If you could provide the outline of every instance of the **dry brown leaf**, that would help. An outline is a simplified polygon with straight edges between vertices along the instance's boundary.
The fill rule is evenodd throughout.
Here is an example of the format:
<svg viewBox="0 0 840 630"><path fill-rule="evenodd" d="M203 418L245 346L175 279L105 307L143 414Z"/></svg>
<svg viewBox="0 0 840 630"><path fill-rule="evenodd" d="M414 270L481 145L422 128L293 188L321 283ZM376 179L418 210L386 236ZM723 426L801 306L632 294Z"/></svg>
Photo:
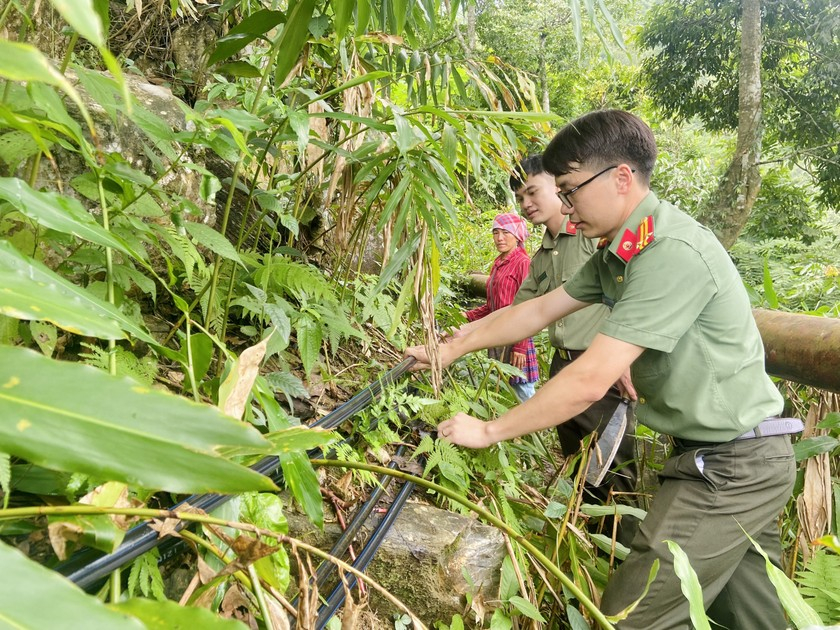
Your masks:
<svg viewBox="0 0 840 630"><path fill-rule="evenodd" d="M76 542L82 537L83 529L79 526L75 524L67 522L56 522L48 525L48 533L50 542L59 560L64 560L67 558L66 545L67 541Z"/></svg>
<svg viewBox="0 0 840 630"><path fill-rule="evenodd" d="M251 610L251 603L247 593L238 583L234 583L228 589L221 603L219 612L221 616L241 621L254 630L258 630L258 624Z"/></svg>
<svg viewBox="0 0 840 630"><path fill-rule="evenodd" d="M226 399L222 403L222 411L226 414L237 419L241 419L244 413L246 404L251 392L255 380L259 373L259 369L266 352L267 344L271 336L271 333L259 343L243 351L240 356L235 368L227 378L226 382L234 379L233 385L230 389Z"/></svg>

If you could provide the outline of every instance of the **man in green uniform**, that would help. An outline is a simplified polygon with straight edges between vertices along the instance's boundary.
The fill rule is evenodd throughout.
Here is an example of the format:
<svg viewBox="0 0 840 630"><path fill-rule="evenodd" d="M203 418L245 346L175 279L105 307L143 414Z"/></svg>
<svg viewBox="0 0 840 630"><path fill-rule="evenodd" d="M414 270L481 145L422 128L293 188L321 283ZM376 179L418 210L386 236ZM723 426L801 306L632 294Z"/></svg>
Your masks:
<svg viewBox="0 0 840 630"><path fill-rule="evenodd" d="M618 628L654 630L690 627L689 611L666 541L674 541L685 551L701 585L705 605L711 617L731 630L777 630L786 626L779 600L766 574L764 562L744 532L758 542L777 565L781 554L777 518L790 495L794 478L794 461L789 434L801 429L801 422L777 418L784 401L764 371L763 347L745 289L735 267L713 234L670 204L659 200L649 188L657 147L650 128L638 118L624 111L608 110L589 113L563 128L545 151L544 166L553 174L570 219L586 237L601 237L601 248L565 286L512 308L489 323L440 346L440 360L444 366L470 351L514 342L591 303L601 302L612 309L587 350L528 400L490 423L460 413L437 426L440 437L476 449L567 421L598 400L630 368L638 399L636 420L674 438L675 450L661 472L662 486L631 545L631 553L610 580L602 597L602 611L617 614L642 596L650 568L656 559L661 564L646 596ZM417 359L417 370L430 365L424 347L408 348L407 354Z"/></svg>
<svg viewBox="0 0 840 630"><path fill-rule="evenodd" d="M514 299L514 305L550 292L570 279L596 251L597 239L588 238L578 233L576 227L563 212L563 204L557 195L558 189L553 176L543 168L542 155L533 155L523 160L510 177L510 186L514 193L522 214L535 225L543 225L546 229L540 247L532 257L530 271ZM548 327L551 345L555 348L550 367L550 378L554 376L580 356L591 342L608 313L608 308L601 304L594 304L552 323ZM619 404L622 395L615 386L609 389L604 397L570 420L556 427L563 455L569 457L577 453L583 438L595 432L600 435ZM587 484L586 490L598 502L605 503L610 500L610 492L634 493L638 467L635 460L634 423L629 421L612 465L617 472L606 479L602 485L595 487ZM628 546L635 528L631 527L620 527L618 540Z"/></svg>

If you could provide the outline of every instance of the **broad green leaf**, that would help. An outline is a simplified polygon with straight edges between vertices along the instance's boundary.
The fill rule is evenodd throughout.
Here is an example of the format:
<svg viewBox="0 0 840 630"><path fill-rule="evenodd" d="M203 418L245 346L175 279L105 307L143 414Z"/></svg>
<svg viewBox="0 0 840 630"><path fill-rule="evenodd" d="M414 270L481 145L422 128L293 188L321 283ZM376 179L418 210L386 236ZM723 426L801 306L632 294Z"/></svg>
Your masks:
<svg viewBox="0 0 840 630"><path fill-rule="evenodd" d="M802 630L810 627L823 628L823 623L820 617L805 601L794 582L780 569L771 562L766 553L757 542L747 535L755 548L765 559L767 575L774 586L787 615L795 628Z"/></svg>
<svg viewBox="0 0 840 630"><path fill-rule="evenodd" d="M217 456L219 449L226 447L252 448L255 453L264 453L269 445L254 429L225 416L214 407L193 403L183 398L141 386L131 380L117 378L91 367L48 359L32 351L19 348L0 347L0 414L5 420L0 425L0 450L49 468L77 472L152 488L186 493L270 490L274 485L264 476Z"/></svg>
<svg viewBox="0 0 840 630"><path fill-rule="evenodd" d="M125 531L119 528L108 515L89 515L71 515L49 518L50 537L60 559L65 559L67 554L64 550L65 539L109 553L115 551L124 539Z"/></svg>
<svg viewBox="0 0 840 630"><path fill-rule="evenodd" d="M317 0L297 0L290 9L287 21L281 34L273 44L278 50L275 68L275 85L279 87L284 83L288 75L297 62L304 45L308 39L309 31L309 22L312 17Z"/></svg>
<svg viewBox="0 0 840 630"><path fill-rule="evenodd" d="M57 332L55 326L45 322L39 321L30 321L30 329L33 339L36 343L43 354L47 357L51 357L55 348L57 341Z"/></svg>
<svg viewBox="0 0 840 630"><path fill-rule="evenodd" d="M30 560L17 550L0 542L0 566L4 567L0 574L0 624L4 627L30 630L67 627L68 622L80 622L86 630L143 630L146 626L127 614L110 610L97 599L86 594L57 573Z"/></svg>
<svg viewBox="0 0 840 630"><path fill-rule="evenodd" d="M546 623L546 621L537 608L528 600L518 595L510 598L510 603L522 614L531 619L544 623Z"/></svg>
<svg viewBox="0 0 840 630"><path fill-rule="evenodd" d="M22 213L47 228L74 235L91 242L115 249L127 255L136 257L122 240L103 228L85 208L75 199L54 193L36 191L23 181L17 178L0 178L0 199L5 199Z"/></svg>
<svg viewBox="0 0 840 630"><path fill-rule="evenodd" d="M566 611L572 630L589 630L590 626L582 614L577 609L572 606L567 606Z"/></svg>
<svg viewBox="0 0 840 630"><path fill-rule="evenodd" d="M79 94L72 85L50 62L38 49L27 44L16 43L0 39L0 77L14 81L27 82L33 81L57 86L65 92L77 106L81 114L85 120L91 133L95 133L92 119Z"/></svg>
<svg viewBox="0 0 840 630"><path fill-rule="evenodd" d="M71 27L83 37L98 47L104 46L105 42L101 21L94 7L92 0L50 0L54 7Z"/></svg>
<svg viewBox="0 0 840 630"><path fill-rule="evenodd" d="M320 487L317 476L305 453L297 451L287 453L281 452L278 456L284 475L285 481L294 496L312 522L319 528L323 528L323 503L320 491Z"/></svg>
<svg viewBox="0 0 840 630"><path fill-rule="evenodd" d="M803 439L796 442L793 447L795 458L797 462L819 455L823 453L830 452L840 446L840 440L829 435L822 435Z"/></svg>
<svg viewBox="0 0 840 630"><path fill-rule="evenodd" d="M192 221L186 221L185 226L187 231L197 243L207 248L211 251L226 259L231 260L243 266L244 265L236 249L228 240L225 236L213 228L205 224Z"/></svg>
<svg viewBox="0 0 840 630"><path fill-rule="evenodd" d="M288 534L288 522L284 513L282 500L276 494L268 493L248 493L242 496L242 520L257 526L261 529L281 534ZM260 577L282 592L288 588L290 573L290 566L288 554L283 546L278 546L277 541L264 536L263 541L273 546L277 547L277 551L269 556L261 558L255 562L255 567Z"/></svg>
<svg viewBox="0 0 840 630"><path fill-rule="evenodd" d="M175 628L192 628L204 630L243 630L247 627L237 620L223 618L204 608L183 606L169 600L159 601L141 598L136 598L116 604L109 604L108 608L117 613L128 615L140 621L147 630L171 630Z"/></svg>
<svg viewBox="0 0 840 630"><path fill-rule="evenodd" d="M18 319L48 321L63 329L79 334L105 339L120 339L126 337L125 333L158 347L157 341L112 305L97 298L87 291L69 282L37 261L24 257L7 242L0 239L0 313Z"/></svg>
<svg viewBox="0 0 840 630"><path fill-rule="evenodd" d="M217 41L216 48L209 57L208 64L210 66L237 53L255 39L266 34L278 25L285 21L285 15L280 11L273 11L263 9L248 16Z"/></svg>
<svg viewBox="0 0 840 630"><path fill-rule="evenodd" d="M494 610L490 624L490 630L509 630L513 627L513 623L510 617L501 608ZM452 630L456 627L453 618L453 623L449 630ZM458 628L463 629L463 623Z"/></svg>
<svg viewBox="0 0 840 630"><path fill-rule="evenodd" d="M515 570L509 556L505 556L502 564L499 591L499 597L502 602L506 602L513 596L519 592L519 585Z"/></svg>
<svg viewBox="0 0 840 630"><path fill-rule="evenodd" d="M829 429L834 428L840 426L840 412L832 412L827 414L824 419L817 424L817 428L824 428Z"/></svg>
<svg viewBox="0 0 840 630"><path fill-rule="evenodd" d="M290 125L296 136L297 142L298 156L305 156L306 149L309 140L310 126L309 116L306 112L298 110L290 110L288 113L288 118Z"/></svg>
<svg viewBox="0 0 840 630"><path fill-rule="evenodd" d="M676 542L667 539L666 543L674 558L674 570L680 581L681 590L689 602L689 612L693 627L697 630L712 630L706 613L703 599L702 588L686 554Z"/></svg>

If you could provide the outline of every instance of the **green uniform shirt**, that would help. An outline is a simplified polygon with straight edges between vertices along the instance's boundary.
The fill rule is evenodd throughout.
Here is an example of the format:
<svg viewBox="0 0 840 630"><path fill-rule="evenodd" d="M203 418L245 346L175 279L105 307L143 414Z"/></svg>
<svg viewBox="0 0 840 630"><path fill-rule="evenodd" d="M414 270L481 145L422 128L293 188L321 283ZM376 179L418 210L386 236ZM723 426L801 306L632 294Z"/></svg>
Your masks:
<svg viewBox="0 0 840 630"><path fill-rule="evenodd" d="M635 418L657 431L683 439L713 442L729 441L783 410L783 400L764 370L764 349L743 283L730 258L712 232L681 211L650 193L631 214L612 242L591 259L564 287L570 296L585 302L602 302L612 308L599 332L646 349L631 367L632 381L640 396Z"/></svg>
<svg viewBox="0 0 840 630"><path fill-rule="evenodd" d="M555 237L546 229L540 249L532 256L529 273L516 294L514 304L543 295L562 285L571 278L596 251L596 240L586 238L581 234L568 234L568 217L565 217L559 234ZM608 312L607 308L599 304L587 307L556 322L548 327L550 343L553 347L574 350L585 350L595 336Z"/></svg>

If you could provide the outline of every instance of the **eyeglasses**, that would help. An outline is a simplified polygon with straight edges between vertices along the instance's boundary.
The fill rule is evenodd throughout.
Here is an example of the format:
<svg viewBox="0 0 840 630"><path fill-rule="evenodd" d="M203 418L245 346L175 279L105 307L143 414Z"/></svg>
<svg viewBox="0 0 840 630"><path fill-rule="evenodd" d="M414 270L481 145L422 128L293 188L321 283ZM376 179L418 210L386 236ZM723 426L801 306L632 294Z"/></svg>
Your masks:
<svg viewBox="0 0 840 630"><path fill-rule="evenodd" d="M580 189L593 181L601 175L617 167L619 165L613 165L602 170L580 184L565 192L558 190L556 194L563 204L569 208L574 206L569 197Z"/></svg>

